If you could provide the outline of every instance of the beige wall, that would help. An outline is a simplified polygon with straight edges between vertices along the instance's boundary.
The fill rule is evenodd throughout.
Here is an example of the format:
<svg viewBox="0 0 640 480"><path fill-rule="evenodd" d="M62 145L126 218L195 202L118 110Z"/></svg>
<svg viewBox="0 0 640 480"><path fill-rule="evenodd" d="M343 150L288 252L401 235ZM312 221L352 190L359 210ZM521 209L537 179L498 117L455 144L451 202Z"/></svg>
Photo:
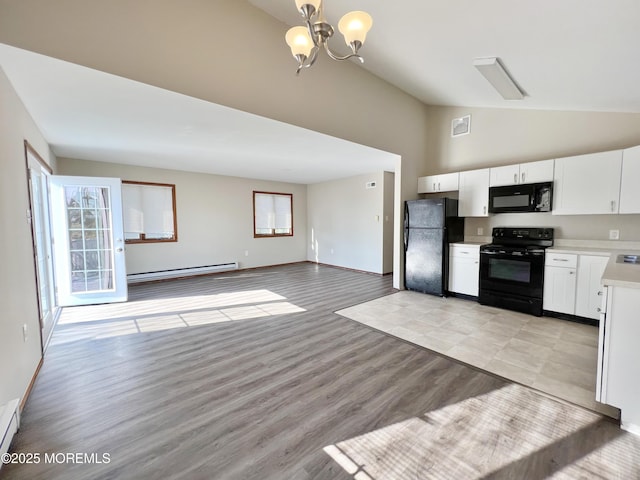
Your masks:
<svg viewBox="0 0 640 480"><path fill-rule="evenodd" d="M394 213L395 191L395 177L394 173L388 172L384 172L384 216L383 249L383 273L387 274L394 271L394 252L393 248L394 238Z"/></svg>
<svg viewBox="0 0 640 480"><path fill-rule="evenodd" d="M624 148L640 144L640 114L525 110L453 107L430 107L430 158L422 164L418 173L422 175L451 172L510 164ZM558 239L606 240L610 229L620 229L620 240L640 241L640 215L607 215L557 216L549 214L501 214L483 218L468 218L465 223L465 236L477 236L477 228L482 228L485 236L490 234L492 226L547 226L556 228L556 235ZM451 120L471 113L471 134L454 138L450 134Z"/></svg>
<svg viewBox="0 0 640 480"><path fill-rule="evenodd" d="M420 164L419 175L450 172L554 158L624 148L640 144L640 114L587 112L573 112L486 108L442 107L430 106L429 150L428 161ZM471 134L452 138L450 134L453 118L471 114Z"/></svg>
<svg viewBox="0 0 640 480"><path fill-rule="evenodd" d="M387 177L383 171L365 175L361 175L329 182L325 182L308 186L307 258L311 261L376 273L384 273L384 236L385 224L391 230L393 223L393 217L389 217L385 223L385 180L393 181L393 177ZM376 182L376 188L366 189L367 182Z"/></svg>
<svg viewBox="0 0 640 480"><path fill-rule="evenodd" d="M3 367L0 376L0 404L14 398L22 398L41 358L40 330L34 267L34 254L32 245L30 225L27 214L29 206L24 140L28 141L50 166L55 166L55 159L42 135L14 91L4 72L0 68L0 172L0 263L1 267L0 282L0 303L2 310L0 317L0 363ZM27 325L28 339L23 342L23 325Z"/></svg>
<svg viewBox="0 0 640 480"><path fill-rule="evenodd" d="M307 193L304 185L264 181L186 172L71 159L59 158L58 162L59 174L70 175L115 177L127 180L175 184L179 242L147 244L131 244L126 247L127 274L208 265L238 261L241 268L246 268L302 261L306 259L306 227ZM252 194L254 190L293 194L294 214L294 236L277 238L253 238L253 213Z"/></svg>
<svg viewBox="0 0 640 480"><path fill-rule="evenodd" d="M401 276L401 206L404 199L416 198L416 177L428 156L428 106L350 62L334 62L322 55L314 67L295 77L295 63L284 41L287 26L243 0L162 0L132 2L128 0L67 0L62 3L45 0L0 0L0 42L48 55L217 103L307 128L397 154L402 157L402 175L396 175L395 264L396 284Z"/></svg>

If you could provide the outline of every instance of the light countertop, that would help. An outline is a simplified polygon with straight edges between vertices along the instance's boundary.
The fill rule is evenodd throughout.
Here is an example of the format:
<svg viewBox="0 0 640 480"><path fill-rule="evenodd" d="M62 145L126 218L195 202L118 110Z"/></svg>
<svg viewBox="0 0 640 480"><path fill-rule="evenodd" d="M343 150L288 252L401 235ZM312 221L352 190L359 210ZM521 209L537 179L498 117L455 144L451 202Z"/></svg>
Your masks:
<svg viewBox="0 0 640 480"><path fill-rule="evenodd" d="M451 243L448 245L465 246L469 246L473 247L477 246L478 247L488 242L480 242L468 241L464 241L462 242L457 242Z"/></svg>
<svg viewBox="0 0 640 480"><path fill-rule="evenodd" d="M606 248L577 247L564 247L554 246L547 249L547 252L555 253L572 254L594 255L599 256L610 256L613 250Z"/></svg>
<svg viewBox="0 0 640 480"><path fill-rule="evenodd" d="M640 255L640 242L602 241L576 240L564 240L558 239L553 246L547 249L548 252L586 255L607 256L609 260L602 277L602 284L610 286L620 286L640 289L640 264L631 264L617 263L618 255L625 254ZM482 237L472 237L462 242L451 243L450 245L469 246L479 246L491 242L491 238L486 239Z"/></svg>
<svg viewBox="0 0 640 480"><path fill-rule="evenodd" d="M602 277L602 284L610 286L621 286L640 289L640 264L631 264L617 263L617 259L618 255L627 254L636 254L640 255L640 251L631 249L604 248L585 246L555 246L546 250L549 252L588 255L607 256L609 260Z"/></svg>
<svg viewBox="0 0 640 480"><path fill-rule="evenodd" d="M617 260L618 255L625 254L629 254L640 255L640 251L619 251L613 251L603 274L602 283L609 286L620 286L640 289L640 264L634 264L618 263Z"/></svg>

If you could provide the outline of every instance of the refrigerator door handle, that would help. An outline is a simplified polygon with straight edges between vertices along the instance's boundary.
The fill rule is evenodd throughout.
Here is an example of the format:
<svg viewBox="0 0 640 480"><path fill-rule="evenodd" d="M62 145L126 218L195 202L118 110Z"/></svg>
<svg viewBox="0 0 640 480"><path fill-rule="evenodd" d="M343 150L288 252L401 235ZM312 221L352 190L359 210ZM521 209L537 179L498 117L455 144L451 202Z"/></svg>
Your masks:
<svg viewBox="0 0 640 480"><path fill-rule="evenodd" d="M409 223L409 209L407 204L405 201L404 211L405 209L404 224L404 248L406 254L408 247Z"/></svg>

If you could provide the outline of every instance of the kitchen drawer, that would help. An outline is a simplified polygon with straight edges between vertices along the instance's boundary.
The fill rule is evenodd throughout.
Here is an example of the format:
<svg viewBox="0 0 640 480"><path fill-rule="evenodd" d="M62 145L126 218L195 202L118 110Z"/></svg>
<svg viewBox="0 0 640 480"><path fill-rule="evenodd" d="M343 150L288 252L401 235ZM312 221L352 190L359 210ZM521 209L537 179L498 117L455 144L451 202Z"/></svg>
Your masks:
<svg viewBox="0 0 640 480"><path fill-rule="evenodd" d="M577 263L578 255L574 254L553 253L548 251L545 257L545 266L550 266L570 268L577 268Z"/></svg>
<svg viewBox="0 0 640 480"><path fill-rule="evenodd" d="M452 244L450 247L450 255L453 257L461 257L479 259L479 245L475 246L466 246L462 245Z"/></svg>

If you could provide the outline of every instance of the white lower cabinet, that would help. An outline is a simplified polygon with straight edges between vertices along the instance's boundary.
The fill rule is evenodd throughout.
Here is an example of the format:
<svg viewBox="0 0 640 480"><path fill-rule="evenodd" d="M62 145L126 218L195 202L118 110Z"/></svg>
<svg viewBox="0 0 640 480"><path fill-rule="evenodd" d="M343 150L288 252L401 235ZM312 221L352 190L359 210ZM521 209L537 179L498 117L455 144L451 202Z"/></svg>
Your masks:
<svg viewBox="0 0 640 480"><path fill-rule="evenodd" d="M449 283L448 288L450 292L462 294L477 297L479 289L479 245L450 244L449 272Z"/></svg>
<svg viewBox="0 0 640 480"><path fill-rule="evenodd" d="M565 254L548 252L545 257L544 285L543 296L543 310L574 315L575 313L577 254Z"/></svg>
<svg viewBox="0 0 640 480"><path fill-rule="evenodd" d="M597 254L593 255L580 253L556 253L551 249L546 252L545 263L543 309L548 311L573 315L596 320L600 318L603 291L601 279L609 259L609 253Z"/></svg>
<svg viewBox="0 0 640 480"><path fill-rule="evenodd" d="M593 319L599 319L600 313L603 290L601 279L607 264L609 260L609 256L584 255L580 254L578 262L576 292L575 315Z"/></svg>
<svg viewBox="0 0 640 480"><path fill-rule="evenodd" d="M621 409L621 427L640 436L640 381L640 351L638 347L638 338L640 338L640 323L638 319L638 310L640 306L640 289L617 286L607 286L608 296L606 311L601 317L599 342L598 373L596 392L596 400L614 406Z"/></svg>

